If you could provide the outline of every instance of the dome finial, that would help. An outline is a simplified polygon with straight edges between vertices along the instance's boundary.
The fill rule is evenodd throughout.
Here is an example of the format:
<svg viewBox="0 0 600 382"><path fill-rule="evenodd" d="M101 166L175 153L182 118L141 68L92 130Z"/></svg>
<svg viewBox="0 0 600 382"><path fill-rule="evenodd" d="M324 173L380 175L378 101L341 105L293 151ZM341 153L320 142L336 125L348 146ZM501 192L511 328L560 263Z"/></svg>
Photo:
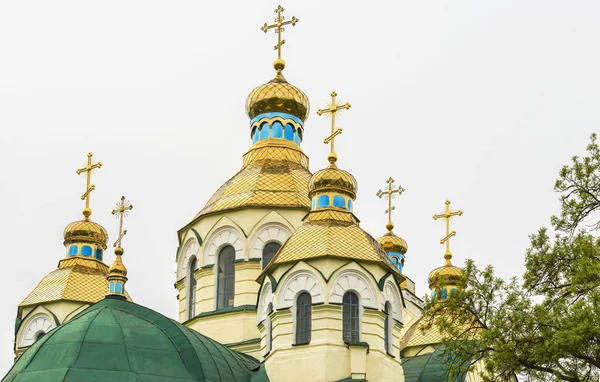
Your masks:
<svg viewBox="0 0 600 382"><path fill-rule="evenodd" d="M386 224L386 228L391 235L394 226L392 219L392 211L395 210L395 206L392 206L392 200L396 195L401 195L406 190L401 186L396 187L398 188L394 188L394 184L395 180L391 177L386 181L387 185L387 189L384 191L380 189L376 194L380 198L385 197L388 201L388 209L384 212L388 214L388 223Z"/></svg>
<svg viewBox="0 0 600 382"><path fill-rule="evenodd" d="M294 16L288 21L284 21L285 17L281 14L285 9L280 5L274 10L277 16L274 20L275 24L269 25L266 22L261 28L261 30L266 33L272 28L278 37L277 43L273 48L278 51L278 57L274 63L274 67L278 75L281 75L281 71L285 68L285 62L281 56L281 49L283 44L285 44L285 40L282 39L282 32L285 31L284 26L289 25L295 26L299 20Z"/></svg>
<svg viewBox="0 0 600 382"><path fill-rule="evenodd" d="M446 260L446 266L451 266L452 253L450 250L450 238L456 235L456 231L450 231L450 222L454 216L460 216L463 214L462 210L455 210L450 206L451 202L447 199L445 202L445 209L439 214L433 216L434 220L437 220L441 218L445 219L446 231L446 236L440 240L440 244L446 244L446 250L444 256Z"/></svg>
<svg viewBox="0 0 600 382"><path fill-rule="evenodd" d="M123 195L120 201L112 211L112 215L116 215L119 219L119 233L118 238L113 245L115 248L114 252L116 256L115 260L109 270L109 273L107 278L109 282L109 288L108 295L125 296L125 284L127 281L127 270L122 261L122 256L124 252L123 248L121 246L121 242L128 230L123 230L123 220L133 208L133 207Z"/></svg>
<svg viewBox="0 0 600 382"><path fill-rule="evenodd" d="M95 190L95 185L91 183L91 175L94 169L101 168L103 163L99 162L95 163L92 159L93 155L90 151L87 155L87 163L84 167L77 169L76 173L79 175L85 173L86 177L86 192L81 196L81 200L85 200L86 202L85 208L83 210L84 219L89 222L92 211L90 207L90 195L93 190Z"/></svg>
<svg viewBox="0 0 600 382"><path fill-rule="evenodd" d="M335 152L335 137L344 131L340 128L336 128L336 117L337 113L343 110L347 110L351 107L350 103L339 104L336 98L337 94L334 90L331 94L331 100L327 108L317 110L317 115L321 116L324 114L331 118L331 133L328 137L324 139L324 144L330 144L330 154L328 155L329 167L332 168L336 168L337 156Z"/></svg>

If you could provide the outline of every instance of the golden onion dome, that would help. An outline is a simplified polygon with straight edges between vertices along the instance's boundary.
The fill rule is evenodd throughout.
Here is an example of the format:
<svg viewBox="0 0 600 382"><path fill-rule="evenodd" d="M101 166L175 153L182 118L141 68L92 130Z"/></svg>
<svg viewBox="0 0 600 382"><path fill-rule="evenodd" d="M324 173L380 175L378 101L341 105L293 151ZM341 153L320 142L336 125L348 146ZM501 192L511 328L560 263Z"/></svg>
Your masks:
<svg viewBox="0 0 600 382"><path fill-rule="evenodd" d="M282 59L278 59L275 63L275 67L277 71L275 78L268 82L255 88L249 95L246 101L246 112L250 119L264 113L277 112L287 113L295 116L304 121L308 118L310 107L308 97L299 89L293 85L288 83L281 73L285 65Z"/></svg>
<svg viewBox="0 0 600 382"><path fill-rule="evenodd" d="M358 186L356 180L353 175L346 171L339 169L334 165L324 169L320 170L313 174L309 183L309 198L312 198L316 192L329 192L333 191L347 194L354 200L356 196Z"/></svg>
<svg viewBox="0 0 600 382"><path fill-rule="evenodd" d="M66 246L75 243L87 243L94 244L105 250L107 247L108 235L106 230L100 225L90 220L82 220L71 223L65 228L63 236L64 236L64 245Z"/></svg>
<svg viewBox="0 0 600 382"><path fill-rule="evenodd" d="M383 236L377 239L379 243L386 252L394 252L399 253L405 255L408 249L407 242L403 239L395 235L393 232L390 231Z"/></svg>
<svg viewBox="0 0 600 382"><path fill-rule="evenodd" d="M431 271L428 277L429 287L431 289L435 289L441 285L443 280L443 285L456 285L462 276L463 272L461 268L454 266L448 261L444 266L435 269Z"/></svg>
<svg viewBox="0 0 600 382"><path fill-rule="evenodd" d="M122 261L121 257L124 251L122 248L118 247L115 250L116 257L115 260L109 269L109 276L126 276L127 274L127 270Z"/></svg>

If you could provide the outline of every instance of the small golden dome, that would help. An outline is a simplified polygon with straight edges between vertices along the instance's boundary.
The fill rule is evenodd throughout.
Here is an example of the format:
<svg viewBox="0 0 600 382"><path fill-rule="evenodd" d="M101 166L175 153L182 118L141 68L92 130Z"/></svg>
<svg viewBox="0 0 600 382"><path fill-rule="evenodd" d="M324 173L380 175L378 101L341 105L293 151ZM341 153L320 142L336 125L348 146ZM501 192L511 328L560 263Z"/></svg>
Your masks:
<svg viewBox="0 0 600 382"><path fill-rule="evenodd" d="M246 112L250 119L264 113L275 112L281 112L293 115L304 121L307 119L310 107L308 98L300 89L288 83L279 70L274 79L265 84L259 86L252 91L249 95L246 102Z"/></svg>
<svg viewBox="0 0 600 382"><path fill-rule="evenodd" d="M115 260L109 269L109 276L126 276L127 274L127 270L122 261L121 256L123 253L123 249L119 247L118 246L115 250L116 257Z"/></svg>
<svg viewBox="0 0 600 382"><path fill-rule="evenodd" d="M330 166L330 167L320 170L313 174L309 183L309 198L312 198L316 192L322 192L335 191L347 194L354 200L356 198L357 188L358 188L356 179L349 172Z"/></svg>
<svg viewBox="0 0 600 382"><path fill-rule="evenodd" d="M379 243L386 252L396 252L405 255L408 249L407 242L403 239L397 236L390 231L383 236L377 239Z"/></svg>
<svg viewBox="0 0 600 382"><path fill-rule="evenodd" d="M444 285L456 285L462 276L463 272L461 268L451 265L448 261L447 264L441 267L439 267L430 272L429 277L428 275L429 287L431 289L435 289L440 286L442 278L444 281Z"/></svg>
<svg viewBox="0 0 600 382"><path fill-rule="evenodd" d="M82 220L71 223L65 228L63 236L64 236L64 245L66 246L73 243L88 243L95 244L104 250L107 248L108 235L106 230L100 225L90 220Z"/></svg>

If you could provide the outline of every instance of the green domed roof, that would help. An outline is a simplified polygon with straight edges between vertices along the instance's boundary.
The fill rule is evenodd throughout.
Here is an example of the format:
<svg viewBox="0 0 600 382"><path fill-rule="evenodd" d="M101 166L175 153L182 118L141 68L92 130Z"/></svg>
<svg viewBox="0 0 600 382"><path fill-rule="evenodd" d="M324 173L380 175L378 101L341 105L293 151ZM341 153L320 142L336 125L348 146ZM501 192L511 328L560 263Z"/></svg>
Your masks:
<svg viewBox="0 0 600 382"><path fill-rule="evenodd" d="M28 349L16 362L3 381L126 381L130 382L151 381L269 381L264 368L254 359L233 350L152 310L121 299L106 298L82 312L68 322L51 331Z"/></svg>

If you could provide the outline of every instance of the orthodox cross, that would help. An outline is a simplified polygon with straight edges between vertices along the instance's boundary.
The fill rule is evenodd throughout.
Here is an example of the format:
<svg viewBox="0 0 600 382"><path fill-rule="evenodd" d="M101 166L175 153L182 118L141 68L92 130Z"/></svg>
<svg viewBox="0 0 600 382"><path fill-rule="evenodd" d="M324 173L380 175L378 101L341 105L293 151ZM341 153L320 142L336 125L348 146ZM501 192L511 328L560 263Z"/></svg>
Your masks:
<svg viewBox="0 0 600 382"><path fill-rule="evenodd" d="M331 133L328 137L324 139L324 144L330 144L330 154L328 159L333 166L337 160L337 156L335 153L335 137L340 134L344 131L340 128L336 128L335 121L336 123L336 114L341 111L349 109L351 107L350 103L339 104L336 98L337 94L334 90L331 94L331 101L327 108L317 110L317 115L329 114L331 117Z"/></svg>
<svg viewBox="0 0 600 382"><path fill-rule="evenodd" d="M445 209L439 214L433 216L434 220L440 219L441 218L445 219L446 229L446 236L440 240L440 244L446 244L446 252L444 256L448 263L452 255L450 249L450 238L456 235L456 231L450 231L450 223L451 219L455 216L460 216L464 213L460 210L454 210L450 205L450 201L446 199L445 205Z"/></svg>
<svg viewBox="0 0 600 382"><path fill-rule="evenodd" d="M274 20L275 24L269 25L266 23L260 28L263 32L267 33L269 29L275 29L275 32L278 36L278 43L274 47L274 49L278 50L278 59L281 59L281 48L285 41L286 40L282 40L282 32L285 31L284 25L290 25L294 26L300 20L293 16L291 20L285 21L285 17L281 13L285 10L279 4L275 12L277 16Z"/></svg>
<svg viewBox="0 0 600 382"><path fill-rule="evenodd" d="M133 208L133 205L130 204L129 201L125 199L125 196L122 196L120 202L116 204L116 208L112 210L112 215L118 215L119 221L119 235L117 241L112 245L115 247L121 247L121 241L124 236L127 232L127 230L123 230L123 220Z"/></svg>
<svg viewBox="0 0 600 382"><path fill-rule="evenodd" d="M392 177L388 177L390 178L386 181L387 185L387 189L384 191L380 189L376 194L380 198L385 197L388 201L388 209L384 212L388 214L388 223L386 227L390 233L394 226L392 222L392 211L395 210L395 206L392 206L392 200L396 195L401 195L406 190L401 186L396 187L395 189L393 184L395 181Z"/></svg>
<svg viewBox="0 0 600 382"><path fill-rule="evenodd" d="M94 171L92 170L103 167L101 162L94 163L92 159L93 154L90 151L87 155L88 159L85 167L77 169L76 174L80 175L85 172L87 180L86 191L81 197L81 200L86 200L86 206L84 212L84 216L88 219L91 214L91 210L89 208L90 193L95 189L95 185L91 183L91 173Z"/></svg>

